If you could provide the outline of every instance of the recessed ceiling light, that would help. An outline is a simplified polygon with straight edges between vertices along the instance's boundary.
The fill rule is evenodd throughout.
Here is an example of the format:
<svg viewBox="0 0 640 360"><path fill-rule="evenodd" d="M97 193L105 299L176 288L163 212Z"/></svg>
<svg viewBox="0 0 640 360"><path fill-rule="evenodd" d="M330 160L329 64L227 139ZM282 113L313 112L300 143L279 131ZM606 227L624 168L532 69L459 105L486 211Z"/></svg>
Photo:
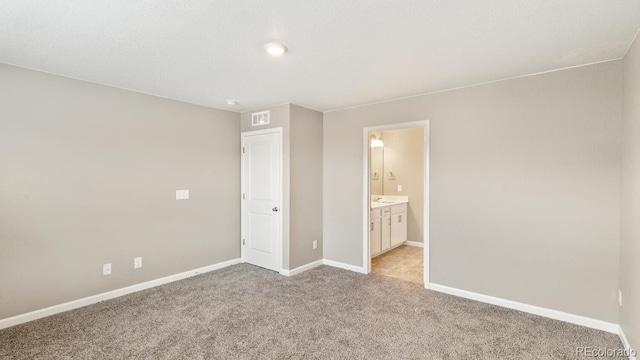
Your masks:
<svg viewBox="0 0 640 360"><path fill-rule="evenodd" d="M273 56L280 56L287 52L288 50L286 46L282 44L276 43L268 43L264 47L267 52L268 53Z"/></svg>
<svg viewBox="0 0 640 360"><path fill-rule="evenodd" d="M234 100L227 100L227 104L230 105L234 106L238 104L238 102Z"/></svg>

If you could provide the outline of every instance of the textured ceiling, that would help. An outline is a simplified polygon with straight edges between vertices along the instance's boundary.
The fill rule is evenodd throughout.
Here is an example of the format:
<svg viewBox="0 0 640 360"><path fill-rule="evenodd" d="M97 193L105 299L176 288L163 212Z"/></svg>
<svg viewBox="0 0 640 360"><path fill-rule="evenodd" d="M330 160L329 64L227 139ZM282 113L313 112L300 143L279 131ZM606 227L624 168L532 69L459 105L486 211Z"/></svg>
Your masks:
<svg viewBox="0 0 640 360"><path fill-rule="evenodd" d="M0 62L217 108L239 111L277 104L292 103L323 111L618 58L623 56L640 26L640 0L487 0L483 1L427 0L127 0L62 0L58 1L0 0ZM283 58L272 58L265 54L262 46L273 39L289 46L289 52ZM239 106L227 106L226 99L237 99Z"/></svg>

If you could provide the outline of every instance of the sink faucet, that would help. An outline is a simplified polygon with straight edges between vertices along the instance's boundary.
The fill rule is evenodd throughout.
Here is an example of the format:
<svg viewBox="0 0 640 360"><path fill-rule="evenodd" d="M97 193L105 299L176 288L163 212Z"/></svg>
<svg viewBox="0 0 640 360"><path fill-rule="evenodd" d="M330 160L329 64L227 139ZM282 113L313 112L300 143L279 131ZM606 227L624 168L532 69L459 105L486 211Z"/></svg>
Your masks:
<svg viewBox="0 0 640 360"><path fill-rule="evenodd" d="M381 199L383 198L381 197L373 197L370 199L374 202L377 202Z"/></svg>

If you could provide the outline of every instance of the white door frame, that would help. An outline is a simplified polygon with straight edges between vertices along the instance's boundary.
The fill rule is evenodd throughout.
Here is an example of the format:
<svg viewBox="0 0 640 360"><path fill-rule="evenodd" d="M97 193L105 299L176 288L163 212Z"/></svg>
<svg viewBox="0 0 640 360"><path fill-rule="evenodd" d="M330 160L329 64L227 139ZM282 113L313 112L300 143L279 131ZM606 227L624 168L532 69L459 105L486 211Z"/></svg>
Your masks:
<svg viewBox="0 0 640 360"><path fill-rule="evenodd" d="M427 290L430 286L429 265L430 252L429 229L429 181L430 159L430 120L426 120L409 122L369 127L363 128L363 220L363 267L364 273L368 274L371 270L370 243L369 239L370 231L369 225L370 221L370 160L369 156L370 136L370 132L376 132L394 130L412 128L424 128L424 205L423 218L424 226L423 230L424 248L424 285Z"/></svg>
<svg viewBox="0 0 640 360"><path fill-rule="evenodd" d="M288 216L288 209L285 209L285 205L283 200L284 192L284 163L283 152L284 154L283 141L283 127L276 127L278 128L273 128L249 131L241 133L241 198L241 235L240 239L241 257L242 263L246 262L245 253L245 249L242 243L244 236L244 224L242 223L245 207L242 195L245 191L244 166L245 165L244 156L242 156L242 149L245 137L257 135L276 133L280 133L280 170L280 183L281 189L280 194L279 205L281 213L281 220L279 224L279 228L280 238L278 242L278 252L280 255L279 268L278 272L282 273L284 266L284 254L283 237L284 239L283 226L285 216Z"/></svg>

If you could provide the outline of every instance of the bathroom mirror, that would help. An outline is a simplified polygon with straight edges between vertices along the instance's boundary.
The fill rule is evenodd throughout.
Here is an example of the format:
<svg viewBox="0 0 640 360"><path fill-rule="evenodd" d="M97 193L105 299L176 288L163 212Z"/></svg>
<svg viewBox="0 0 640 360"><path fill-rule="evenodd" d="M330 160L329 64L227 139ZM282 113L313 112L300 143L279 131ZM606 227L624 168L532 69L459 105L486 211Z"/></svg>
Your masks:
<svg viewBox="0 0 640 360"><path fill-rule="evenodd" d="M371 147L370 145L370 167L371 175L370 177L371 195L383 195L384 193L384 146ZM382 142L377 144L382 144L384 141L382 137L384 133L380 132L371 133L371 139L374 140L374 146L377 145L374 139L378 139Z"/></svg>
<svg viewBox="0 0 640 360"><path fill-rule="evenodd" d="M369 150L370 156L370 196L418 196L422 198L424 146L424 130L420 128L407 128L376 132L371 132L369 136L370 142Z"/></svg>

